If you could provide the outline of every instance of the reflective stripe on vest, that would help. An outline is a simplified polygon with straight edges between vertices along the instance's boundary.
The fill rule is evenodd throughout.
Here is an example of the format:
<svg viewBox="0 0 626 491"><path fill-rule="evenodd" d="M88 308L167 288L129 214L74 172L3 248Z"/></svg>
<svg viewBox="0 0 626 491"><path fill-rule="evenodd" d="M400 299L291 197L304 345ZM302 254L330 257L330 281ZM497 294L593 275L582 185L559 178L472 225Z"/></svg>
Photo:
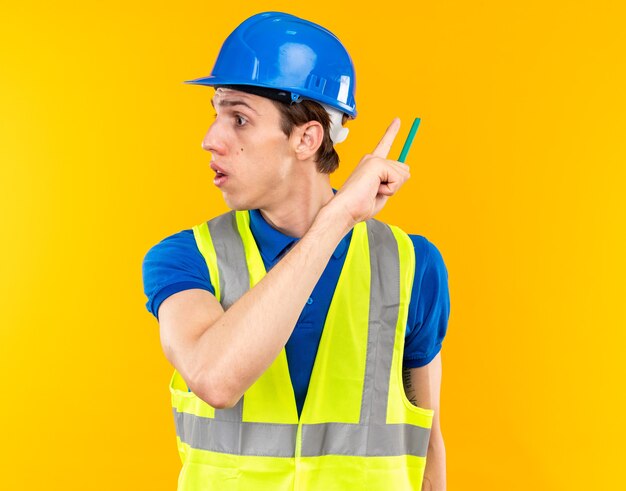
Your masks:
<svg viewBox="0 0 626 491"><path fill-rule="evenodd" d="M269 368L231 409L214 409L191 393L185 393L186 384L175 370L171 384L174 417L181 456L185 464L189 452L206 451L211 459L214 453L245 457L260 456L294 460L296 475L299 462L308 457L343 458L338 456L365 457L394 457L388 467L398 466L396 457L416 456L423 472L434 411L413 406L406 398L401 378L401 362L414 268L414 254L410 238L396 227L371 219L356 225L322 334L302 415L298 417L284 349ZM193 228L196 242L207 262L218 300L226 310L266 273L260 255L250 231L248 212L232 211ZM360 295L356 292L369 292L366 312L358 308ZM341 349L352 365L342 365L337 349ZM420 475L412 478L412 483L421 482ZM337 347L337 340L343 341L344 346ZM341 462L333 461L332 466L341 466ZM205 458L194 453L194 459ZM298 489L298 476L293 489ZM345 313L354 304L354 311Z"/></svg>

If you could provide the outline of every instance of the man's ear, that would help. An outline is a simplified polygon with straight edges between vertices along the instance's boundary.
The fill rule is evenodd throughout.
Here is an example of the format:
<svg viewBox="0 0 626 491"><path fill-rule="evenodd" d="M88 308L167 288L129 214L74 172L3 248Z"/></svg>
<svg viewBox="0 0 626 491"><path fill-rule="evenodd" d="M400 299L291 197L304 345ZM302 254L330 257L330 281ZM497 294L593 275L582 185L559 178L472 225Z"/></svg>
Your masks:
<svg viewBox="0 0 626 491"><path fill-rule="evenodd" d="M294 148L296 155L299 160L307 160L315 155L317 151L323 142L324 132L323 128L320 122L316 121L310 121L298 127L293 131L294 141Z"/></svg>

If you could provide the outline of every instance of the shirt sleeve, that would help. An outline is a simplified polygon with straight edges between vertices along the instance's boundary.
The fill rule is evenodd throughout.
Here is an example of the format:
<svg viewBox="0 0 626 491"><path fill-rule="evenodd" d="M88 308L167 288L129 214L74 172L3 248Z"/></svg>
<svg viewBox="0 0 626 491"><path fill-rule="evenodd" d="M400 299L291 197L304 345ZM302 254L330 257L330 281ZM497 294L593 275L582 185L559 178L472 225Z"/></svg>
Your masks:
<svg viewBox="0 0 626 491"><path fill-rule="evenodd" d="M207 290L214 295L215 291L211 282L206 262L197 247L192 229L188 229L171 235L152 247L146 254L143 260L142 268L144 292L147 298L146 307L158 320L158 310L162 302L168 297L179 291L196 288Z"/></svg>
<svg viewBox="0 0 626 491"><path fill-rule="evenodd" d="M443 340L446 335L450 310L450 303L448 283L448 272L441 254L434 244L429 241L424 237L417 235L410 235L415 250L416 260L416 268L408 316L403 363L404 368L414 368L426 365L438 354L441 349Z"/></svg>

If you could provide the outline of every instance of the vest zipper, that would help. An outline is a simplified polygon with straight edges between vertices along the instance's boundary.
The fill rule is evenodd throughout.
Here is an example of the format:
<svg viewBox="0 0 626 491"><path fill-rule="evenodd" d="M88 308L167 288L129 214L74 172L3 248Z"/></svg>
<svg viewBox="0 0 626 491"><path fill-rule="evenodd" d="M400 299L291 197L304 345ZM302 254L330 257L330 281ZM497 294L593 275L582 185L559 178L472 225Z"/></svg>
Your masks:
<svg viewBox="0 0 626 491"><path fill-rule="evenodd" d="M300 480L300 473L299 471L301 454L302 440L302 423L300 417L298 421L298 426L296 438L295 455L295 472L294 487L294 491L298 491L301 489Z"/></svg>

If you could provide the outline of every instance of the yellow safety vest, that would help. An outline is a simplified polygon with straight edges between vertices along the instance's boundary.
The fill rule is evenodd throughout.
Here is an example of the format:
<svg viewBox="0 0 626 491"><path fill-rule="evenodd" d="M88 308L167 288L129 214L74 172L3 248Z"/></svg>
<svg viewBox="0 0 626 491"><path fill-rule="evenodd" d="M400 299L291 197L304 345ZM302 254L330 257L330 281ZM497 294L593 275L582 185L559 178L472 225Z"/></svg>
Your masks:
<svg viewBox="0 0 626 491"><path fill-rule="evenodd" d="M191 392L178 372L174 371L170 386L179 453L183 464L178 481L178 490L312 491L357 490L421 490L427 450L434 410L415 407L406 397L402 379L402 362L406 324L415 266L414 248L408 235L398 228L372 219L355 225L346 258L325 322L302 413L299 419L284 347L271 365L247 391L233 408L215 409ZM192 228L197 244L207 263L217 298L226 309L267 273L249 225L249 212L231 211Z"/></svg>

